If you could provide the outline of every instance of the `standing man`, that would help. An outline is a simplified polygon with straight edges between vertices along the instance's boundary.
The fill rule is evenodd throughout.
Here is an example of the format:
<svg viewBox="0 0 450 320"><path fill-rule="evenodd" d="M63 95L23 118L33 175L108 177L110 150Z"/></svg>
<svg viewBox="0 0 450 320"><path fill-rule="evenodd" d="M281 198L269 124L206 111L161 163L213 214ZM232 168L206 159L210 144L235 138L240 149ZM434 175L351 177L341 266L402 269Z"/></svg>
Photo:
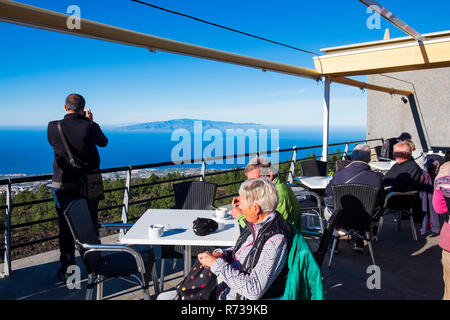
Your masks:
<svg viewBox="0 0 450 320"><path fill-rule="evenodd" d="M93 121L93 115L90 109L85 110L85 100L80 94L70 94L66 99L64 107L67 113L63 120L59 121L53 121L48 124L47 136L48 140L54 151L53 175L51 189L58 217L59 231L60 261L61 265L58 271L58 276L62 281L66 276L67 268L71 265L75 265L75 244L68 225L63 214L70 203L74 200L81 198L79 191L79 180L80 174L88 174L98 172L100 167L100 159L97 147L106 147L108 140L103 133L98 124ZM71 166L68 155L62 141L58 127L58 122L61 122L61 128L74 159L82 165L81 169L77 169ZM94 225L98 226L98 200L89 200L88 204L90 212Z"/></svg>
<svg viewBox="0 0 450 320"><path fill-rule="evenodd" d="M256 157L251 159L245 170L245 174L249 180L267 177L273 182L277 190L279 198L279 202L276 210L282 215L285 220L293 225L297 230L301 230L301 210L300 205L292 189L278 177L277 173L268 159L263 157ZM239 208L239 203L238 198L234 198L233 203L232 216L236 219L242 227L245 227L244 216L242 212Z"/></svg>

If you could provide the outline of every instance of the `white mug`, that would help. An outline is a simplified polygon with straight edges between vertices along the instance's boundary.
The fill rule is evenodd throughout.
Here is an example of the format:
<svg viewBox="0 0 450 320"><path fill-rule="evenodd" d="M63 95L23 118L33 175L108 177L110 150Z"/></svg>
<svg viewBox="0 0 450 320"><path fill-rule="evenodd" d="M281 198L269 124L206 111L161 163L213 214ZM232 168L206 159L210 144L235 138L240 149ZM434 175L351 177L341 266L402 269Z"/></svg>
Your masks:
<svg viewBox="0 0 450 320"><path fill-rule="evenodd" d="M163 236L164 232L164 226L162 225L150 225L149 228L149 234L150 238L159 238Z"/></svg>
<svg viewBox="0 0 450 320"><path fill-rule="evenodd" d="M217 208L215 212L216 213L216 217L219 218L225 218L227 214L227 211L229 211L225 208Z"/></svg>

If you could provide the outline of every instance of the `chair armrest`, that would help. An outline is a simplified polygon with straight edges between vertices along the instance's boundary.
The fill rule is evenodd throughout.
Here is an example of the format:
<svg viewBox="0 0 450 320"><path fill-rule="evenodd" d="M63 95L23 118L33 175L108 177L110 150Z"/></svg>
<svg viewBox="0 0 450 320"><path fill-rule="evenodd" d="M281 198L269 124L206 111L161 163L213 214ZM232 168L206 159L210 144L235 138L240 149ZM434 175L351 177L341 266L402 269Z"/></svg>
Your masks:
<svg viewBox="0 0 450 320"><path fill-rule="evenodd" d="M146 272L144 263L141 255L136 249L123 245L104 245L94 244L96 245L88 244L82 244L77 241L78 245L80 245L86 251L83 255L83 259L89 254L95 252L124 252L129 254L133 256L136 262L139 272L144 273Z"/></svg>
<svg viewBox="0 0 450 320"><path fill-rule="evenodd" d="M319 208L321 208L321 200L320 196L316 193L311 191L303 190L301 191L295 191L294 193L296 197L301 196L311 196L315 198L316 198L317 203Z"/></svg>
<svg viewBox="0 0 450 320"><path fill-rule="evenodd" d="M109 223L105 224L101 224L100 223L99 228L105 228L99 235L98 239L101 239L102 235L107 231L113 229L129 229L134 225L132 224L124 224L112 223Z"/></svg>
<svg viewBox="0 0 450 320"><path fill-rule="evenodd" d="M108 223L104 224L100 224L99 227L102 228L107 228L124 229L128 229L132 227L134 225L132 224L127 224L111 223Z"/></svg>

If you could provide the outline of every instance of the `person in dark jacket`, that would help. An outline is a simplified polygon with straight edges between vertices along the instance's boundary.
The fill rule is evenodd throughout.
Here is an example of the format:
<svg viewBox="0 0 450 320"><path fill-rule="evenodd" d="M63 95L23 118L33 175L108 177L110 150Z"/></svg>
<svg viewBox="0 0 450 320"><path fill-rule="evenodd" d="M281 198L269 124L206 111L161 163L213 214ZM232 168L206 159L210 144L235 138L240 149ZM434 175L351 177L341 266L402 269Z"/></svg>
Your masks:
<svg viewBox="0 0 450 320"><path fill-rule="evenodd" d="M326 219L330 217L332 213L333 201L332 186L346 184L357 184L373 186L378 188L382 188L382 175L377 172L371 171L370 166L367 164L370 162L371 152L369 145L357 145L352 152L352 162L344 168L336 172L327 186L325 191L326 195L324 199L326 205L325 216ZM364 244L363 240L359 239L354 239L354 250L360 252L363 250Z"/></svg>
<svg viewBox="0 0 450 320"><path fill-rule="evenodd" d="M383 185L387 192L397 192L418 191L422 172L421 168L417 164L412 157L412 152L410 144L406 141L398 142L394 147L394 158L396 162L383 178Z"/></svg>
<svg viewBox="0 0 450 320"><path fill-rule="evenodd" d="M98 172L100 165L100 159L97 147L107 147L108 140L100 128L98 124L93 121L93 115L88 108L85 113L85 100L80 94L71 94L66 98L65 107L67 114L61 122L62 130L75 160L83 166L78 170L70 165L69 157L63 144L58 128L58 121L53 121L48 124L47 136L48 140L54 151L53 175L51 189L58 217L59 231L60 261L61 265L58 271L58 276L62 281L66 276L67 268L71 265L75 264L74 260L75 252L75 244L68 225L63 215L64 211L72 201L80 198L79 191L79 178L80 174L86 174ZM98 225L98 201L93 201L88 201L89 208L94 225Z"/></svg>

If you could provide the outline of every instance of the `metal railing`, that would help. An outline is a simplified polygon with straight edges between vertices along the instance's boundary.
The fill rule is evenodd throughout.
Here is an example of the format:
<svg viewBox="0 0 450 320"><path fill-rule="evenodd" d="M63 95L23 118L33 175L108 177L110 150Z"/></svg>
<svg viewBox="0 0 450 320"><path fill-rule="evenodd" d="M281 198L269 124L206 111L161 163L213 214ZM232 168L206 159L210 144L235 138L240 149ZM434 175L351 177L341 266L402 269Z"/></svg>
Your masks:
<svg viewBox="0 0 450 320"><path fill-rule="evenodd" d="M260 152L234 155L212 157L179 162L167 162L102 169L101 174L124 172L126 173L125 182L125 186L111 189L106 189L105 193L117 191L124 191L123 202L120 204L98 208L99 212L122 208L121 223L126 223L139 219L135 218L129 219L128 215L130 206L147 203L158 200L175 197L173 193L171 194L133 201L130 201L130 194L131 190L160 184L177 182L192 179L198 179L203 182L208 177L221 174L243 171L245 168L238 168L221 170L210 172L206 172L206 166L208 161L234 159L268 155L276 153L292 152L292 156L289 161L279 162L280 165L290 163L289 170L284 172L278 172L282 175L288 174L287 181L293 184L296 173L301 169L295 169L297 161L320 158L321 156L297 159L298 151L323 148L321 144L307 147L295 147L288 149L281 149L259 153ZM7 186L6 191L6 198L5 205L0 206L0 210L5 210L5 220L4 227L0 227L0 232L4 232L4 248L0 248L0 252L4 252L3 272L0 272L0 277L5 277L11 275L11 251L20 248L50 241L58 238L57 236L53 236L37 240L12 245L11 240L11 234L12 230L50 222L57 221L58 217L13 225L11 223L11 217L14 208L37 205L38 204L53 202L52 198L16 203L13 201L11 187L16 184L35 182L48 181L52 179L52 175L39 175L35 176L6 179L0 180L0 186ZM133 171L144 169L158 168L184 164L191 164L193 163L202 164L200 174L184 176L174 179L170 179L147 183L132 185L132 175ZM384 142L382 138L374 139L354 141L330 144L329 147L345 145L345 152L334 153L328 154L331 156L341 154L345 157L350 154L349 148L350 144L365 143L379 141ZM238 194L228 194L214 198L217 201L235 196ZM218 188L236 184L241 184L243 180L218 185Z"/></svg>

